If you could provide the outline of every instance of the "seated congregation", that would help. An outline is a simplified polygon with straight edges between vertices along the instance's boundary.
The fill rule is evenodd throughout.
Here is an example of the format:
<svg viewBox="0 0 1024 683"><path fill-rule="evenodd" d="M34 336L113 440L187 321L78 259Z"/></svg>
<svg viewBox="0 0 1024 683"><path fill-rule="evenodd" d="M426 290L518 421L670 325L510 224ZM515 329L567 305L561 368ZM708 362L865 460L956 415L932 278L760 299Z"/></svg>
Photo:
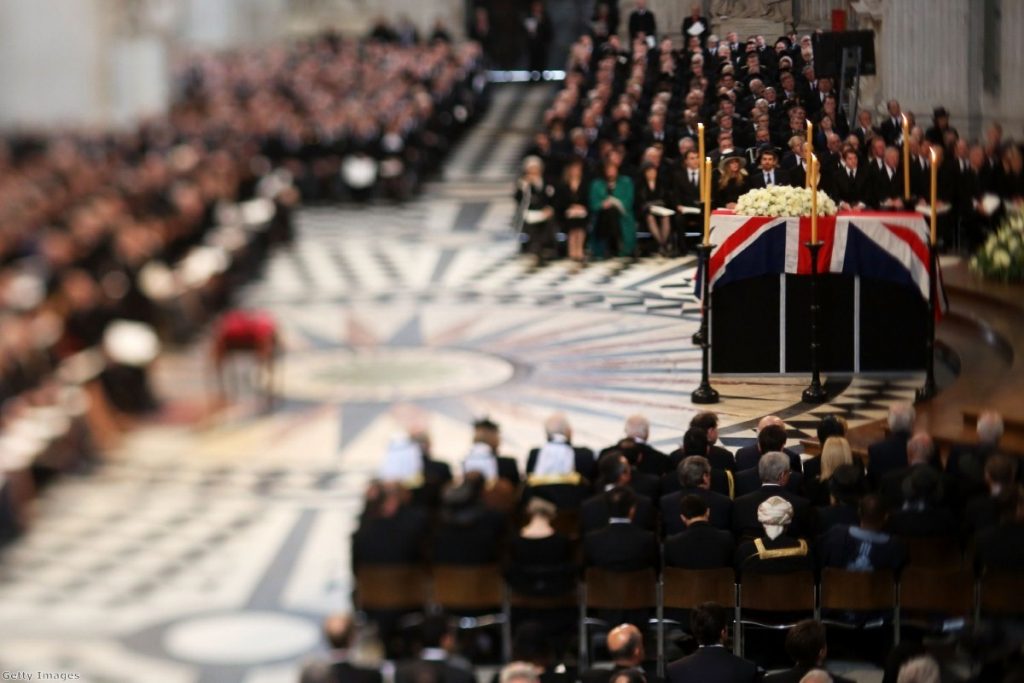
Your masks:
<svg viewBox="0 0 1024 683"><path fill-rule="evenodd" d="M778 653L757 642L759 625L789 626L809 618L866 634L859 655L877 664L918 652L923 636L949 629L954 617L972 621L979 614L1011 612L985 596L1019 580L1024 564L1024 505L1016 460L999 452L1003 421L995 412L984 413L978 421L978 444L939 452L929 435L915 432L913 406L901 403L890 408L887 436L858 455L850 448L845 420L829 414L817 426L821 455L800 454L788 447L784 421L768 415L759 422L756 442L734 453L718 444L718 417L709 411L695 414L679 448L667 454L651 446L648 421L638 414L627 419L623 437L597 452L574 443L567 417L555 413L544 423L545 442L519 460L501 454L499 425L485 419L475 423L473 447L455 470L432 456L429 436L420 433L394 441L368 494L352 544L355 605L378 629L389 658L416 660L419 651L408 647L410 614L448 614L465 630L501 625L504 662L517 658L520 629L540 629L550 653L541 661L545 680L618 680L582 675L603 644L599 636L618 624L629 624L657 644L631 682L667 677L671 681L754 680L762 669L782 668ZM731 658L750 675L709 678L694 662L708 656L706 646L725 644L722 632L733 632ZM714 642L698 622L713 618ZM466 652L478 656L479 639L468 638ZM576 672L554 671L559 661ZM983 591L980 604L975 601L976 581ZM797 660L809 670L822 663Z"/></svg>

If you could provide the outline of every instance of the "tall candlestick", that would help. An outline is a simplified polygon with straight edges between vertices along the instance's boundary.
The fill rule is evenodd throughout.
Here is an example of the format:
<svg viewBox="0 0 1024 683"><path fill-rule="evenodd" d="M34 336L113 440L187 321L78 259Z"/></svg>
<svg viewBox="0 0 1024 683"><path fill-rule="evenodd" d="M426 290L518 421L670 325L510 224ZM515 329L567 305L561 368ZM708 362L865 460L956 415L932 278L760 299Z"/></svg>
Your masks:
<svg viewBox="0 0 1024 683"><path fill-rule="evenodd" d="M818 174L818 161L816 155L811 154L808 177L811 182L810 188L811 192L811 242L817 245L818 239L818 226L817 222L818 216L817 206Z"/></svg>
<svg viewBox="0 0 1024 683"><path fill-rule="evenodd" d="M703 244L706 246L710 244L710 223L711 201L711 181L712 165L710 157L705 157L703 166L706 179L704 193L704 237Z"/></svg>
<svg viewBox="0 0 1024 683"><path fill-rule="evenodd" d="M703 123L698 123L698 151L700 163L699 172L699 190L702 200L704 196L705 186L707 181L704 169L705 149L705 128Z"/></svg>
<svg viewBox="0 0 1024 683"><path fill-rule="evenodd" d="M806 139L805 162L807 169L807 178L806 185L809 189L811 186L810 177L811 167L811 160L813 153L813 123L810 121L806 121L806 129L807 135Z"/></svg>
<svg viewBox="0 0 1024 683"><path fill-rule="evenodd" d="M903 163L904 199L908 201L911 197L910 180L910 158L909 135L909 121L907 115L902 113L902 141Z"/></svg>
<svg viewBox="0 0 1024 683"><path fill-rule="evenodd" d="M933 147L930 151L931 168L930 181L931 181L930 190L930 240L933 247L937 242L937 180L938 168L936 151Z"/></svg>

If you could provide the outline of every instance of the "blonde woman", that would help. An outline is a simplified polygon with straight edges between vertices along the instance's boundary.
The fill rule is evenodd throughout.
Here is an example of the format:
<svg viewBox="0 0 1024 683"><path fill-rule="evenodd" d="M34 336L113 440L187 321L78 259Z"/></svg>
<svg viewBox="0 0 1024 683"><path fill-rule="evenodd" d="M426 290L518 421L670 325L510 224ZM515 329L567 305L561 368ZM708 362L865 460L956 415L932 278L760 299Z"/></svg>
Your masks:
<svg viewBox="0 0 1024 683"><path fill-rule="evenodd" d="M744 157L735 152L731 152L721 159L718 170L715 175L713 186L713 208L719 208L734 209L739 197L748 190L748 175L745 168L746 161Z"/></svg>
<svg viewBox="0 0 1024 683"><path fill-rule="evenodd" d="M821 472L817 481L809 481L805 483L806 493L814 505L825 506L830 505L830 479L837 468L843 465L854 465L852 450L848 441L845 437L837 436L827 438L823 446L820 461Z"/></svg>

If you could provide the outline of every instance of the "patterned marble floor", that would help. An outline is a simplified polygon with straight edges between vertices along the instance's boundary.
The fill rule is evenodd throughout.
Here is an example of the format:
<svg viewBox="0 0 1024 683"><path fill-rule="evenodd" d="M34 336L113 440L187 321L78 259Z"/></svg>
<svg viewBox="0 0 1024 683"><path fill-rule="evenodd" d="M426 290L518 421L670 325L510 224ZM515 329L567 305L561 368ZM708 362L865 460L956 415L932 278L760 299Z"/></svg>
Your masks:
<svg viewBox="0 0 1024 683"><path fill-rule="evenodd" d="M625 416L639 411L650 417L654 444L673 449L696 410L688 398L699 379L699 355L689 340L698 323L691 259L600 262L580 270L560 261L536 270L518 256L508 228L514 208L508 192L518 158L507 141L497 157L479 152L507 120L522 126L538 113L542 96L513 97L500 90L494 110L454 156L444 179L408 205L304 210L299 216L299 238L293 247L276 255L244 296L246 304L271 311L283 326L286 351L279 408L267 415L246 401L214 414L203 411L208 391L203 345L162 359L156 382L170 407L165 418L132 433L104 466L91 475L65 479L43 496L33 531L0 556L0 671L76 673L87 681L238 683L275 683L296 680L297 663L318 649L317 621L329 611L347 608L350 585L348 542L361 494L392 434L411 426L428 426L438 455L456 463L470 446L470 420L486 414L502 425L504 451L521 459L542 437L541 421L556 408L568 412L579 443L599 448L619 438ZM910 397L920 378L828 378L835 399L817 408L799 402L807 377L716 377L724 443L732 448L749 442L758 417L771 412L784 416L794 439L808 432L823 413L843 413L854 426L882 415L889 402Z"/></svg>

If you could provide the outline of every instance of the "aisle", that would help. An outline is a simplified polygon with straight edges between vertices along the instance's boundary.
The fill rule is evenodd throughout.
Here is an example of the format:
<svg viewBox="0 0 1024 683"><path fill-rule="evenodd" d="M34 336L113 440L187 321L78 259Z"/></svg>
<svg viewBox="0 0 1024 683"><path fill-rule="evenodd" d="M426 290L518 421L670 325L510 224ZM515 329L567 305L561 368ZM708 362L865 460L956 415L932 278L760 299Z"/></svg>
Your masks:
<svg viewBox="0 0 1024 683"><path fill-rule="evenodd" d="M308 209L299 213L297 242L271 259L263 279L244 292L245 304L271 311L282 324L286 349L281 407L268 416L244 402L216 416L203 415L207 378L203 345L161 360L157 386L170 407L165 419L131 434L105 467L90 476L67 479L47 491L35 528L0 559L0 669L77 672L86 680L224 683L294 682L297 663L318 647L317 621L327 612L347 608L351 588L348 542L363 491L390 437L412 424L429 427L436 455L456 464L469 447L471 419L486 415L501 424L505 451L521 460L543 437L541 423L554 409L568 412L578 443L599 448L619 438L625 416L639 411L651 419L653 444L672 450L695 411L688 398L699 378L699 354L689 341L698 323L691 259L601 262L579 270L559 261L537 270L518 257L508 228L514 208L509 189L528 130L546 102L541 89L510 88L498 91L489 117L455 151L444 178L407 205ZM834 381L835 401L815 408L798 403L806 377L745 378L719 379L723 441L732 448L750 441L757 418L772 411L785 417L795 439L809 431L823 413L841 413L855 424L879 417L890 400L909 397L918 379Z"/></svg>

